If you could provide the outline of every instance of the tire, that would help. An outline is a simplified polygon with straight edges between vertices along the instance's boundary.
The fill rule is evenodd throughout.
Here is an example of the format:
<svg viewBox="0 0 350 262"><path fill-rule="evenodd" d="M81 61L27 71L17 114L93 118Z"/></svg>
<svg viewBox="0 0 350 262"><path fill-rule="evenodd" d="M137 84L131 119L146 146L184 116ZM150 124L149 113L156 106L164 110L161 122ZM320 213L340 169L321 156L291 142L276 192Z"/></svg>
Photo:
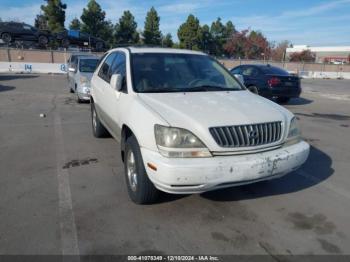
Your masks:
<svg viewBox="0 0 350 262"><path fill-rule="evenodd" d="M78 104L82 103L83 101L84 100L80 99L78 93L76 93L76 100Z"/></svg>
<svg viewBox="0 0 350 262"><path fill-rule="evenodd" d="M60 43L62 43L62 47L67 48L69 47L70 43L69 39L65 39L67 38L61 40L63 41Z"/></svg>
<svg viewBox="0 0 350 262"><path fill-rule="evenodd" d="M95 45L96 52L97 51L101 51L102 50L104 45L103 46L103 42L97 42Z"/></svg>
<svg viewBox="0 0 350 262"><path fill-rule="evenodd" d="M289 97L288 97L278 97L277 100L278 103L283 103L281 104L288 103L290 99Z"/></svg>
<svg viewBox="0 0 350 262"><path fill-rule="evenodd" d="M107 130L103 125L99 119L99 118L95 109L95 107L93 103L91 103L91 115L92 125L93 135L97 138L102 138L110 136Z"/></svg>
<svg viewBox="0 0 350 262"><path fill-rule="evenodd" d="M49 41L48 42L48 37L43 35L40 35L38 39L38 42L40 46L45 46L47 45Z"/></svg>
<svg viewBox="0 0 350 262"><path fill-rule="evenodd" d="M144 166L140 149L139 145L135 136L130 136L127 140L125 146L125 154L124 169L128 192L130 198L134 203L139 204L147 204L154 203L157 199L159 195L159 191L153 184L148 177Z"/></svg>
<svg viewBox="0 0 350 262"><path fill-rule="evenodd" d="M253 93L257 95L259 94L258 90L256 86L251 86L247 87L248 90Z"/></svg>
<svg viewBox="0 0 350 262"><path fill-rule="evenodd" d="M12 38L11 34L7 33L3 33L1 36L2 39L5 43L10 44L8 43L12 42Z"/></svg>

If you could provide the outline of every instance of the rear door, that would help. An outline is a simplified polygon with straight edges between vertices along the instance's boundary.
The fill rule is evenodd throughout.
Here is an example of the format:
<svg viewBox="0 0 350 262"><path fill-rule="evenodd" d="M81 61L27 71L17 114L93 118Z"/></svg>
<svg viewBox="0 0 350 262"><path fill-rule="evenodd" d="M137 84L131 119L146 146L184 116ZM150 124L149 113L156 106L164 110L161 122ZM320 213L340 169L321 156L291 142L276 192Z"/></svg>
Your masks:
<svg viewBox="0 0 350 262"><path fill-rule="evenodd" d="M254 86L259 87L259 82L261 77L261 73L260 72L256 67L252 66L242 66L242 73L244 80L246 86Z"/></svg>
<svg viewBox="0 0 350 262"><path fill-rule="evenodd" d="M111 119L111 127L116 138L116 139L120 140L121 128L120 124L122 115L121 114L123 110L121 109L125 108L124 105L126 102L127 91L126 80L126 57L125 53L121 51L117 51L112 65L109 71L109 78L110 80L113 74L120 74L122 77L122 90L118 91L113 88L109 85L106 89L106 93L107 95L105 99L107 103L105 106L106 112Z"/></svg>

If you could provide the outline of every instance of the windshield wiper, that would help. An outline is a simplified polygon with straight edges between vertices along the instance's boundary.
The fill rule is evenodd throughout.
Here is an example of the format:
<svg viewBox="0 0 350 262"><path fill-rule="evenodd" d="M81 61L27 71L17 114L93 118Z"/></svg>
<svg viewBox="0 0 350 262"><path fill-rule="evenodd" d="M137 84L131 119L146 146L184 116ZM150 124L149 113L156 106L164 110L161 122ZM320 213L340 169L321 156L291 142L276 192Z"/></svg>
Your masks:
<svg viewBox="0 0 350 262"><path fill-rule="evenodd" d="M199 91L197 92L204 91L236 91L240 89L236 89L225 87L220 86L204 85L200 85L202 86L197 86L188 88L187 91L188 92L194 92Z"/></svg>

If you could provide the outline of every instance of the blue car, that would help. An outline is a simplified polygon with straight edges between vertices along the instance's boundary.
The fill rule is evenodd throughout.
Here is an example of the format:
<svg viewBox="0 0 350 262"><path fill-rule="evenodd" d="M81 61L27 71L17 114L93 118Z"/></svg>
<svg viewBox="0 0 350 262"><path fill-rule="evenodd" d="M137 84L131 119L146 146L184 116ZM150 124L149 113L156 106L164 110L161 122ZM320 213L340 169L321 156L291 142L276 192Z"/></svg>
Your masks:
<svg viewBox="0 0 350 262"><path fill-rule="evenodd" d="M238 66L230 70L232 74L236 75L240 75L243 77L245 86L252 92L267 98L276 98L278 103L287 103L291 98L295 98L299 97L301 93L301 89L300 78L296 76L290 74L286 71L280 68L273 66L269 65L253 64L247 64Z"/></svg>

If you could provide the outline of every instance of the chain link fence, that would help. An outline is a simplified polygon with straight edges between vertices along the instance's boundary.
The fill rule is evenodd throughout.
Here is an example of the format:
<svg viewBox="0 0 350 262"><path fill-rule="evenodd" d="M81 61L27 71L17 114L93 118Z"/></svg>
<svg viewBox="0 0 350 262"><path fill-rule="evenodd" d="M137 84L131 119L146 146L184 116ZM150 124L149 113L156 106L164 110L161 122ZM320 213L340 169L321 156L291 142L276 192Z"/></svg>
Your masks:
<svg viewBox="0 0 350 262"><path fill-rule="evenodd" d="M232 68L240 65L247 64L268 64L282 68L291 73L297 74L302 77L319 78L350 78L350 65L343 65L325 64L319 63L285 62L266 61L260 60L254 60L232 59L221 59L220 61L228 68Z"/></svg>

